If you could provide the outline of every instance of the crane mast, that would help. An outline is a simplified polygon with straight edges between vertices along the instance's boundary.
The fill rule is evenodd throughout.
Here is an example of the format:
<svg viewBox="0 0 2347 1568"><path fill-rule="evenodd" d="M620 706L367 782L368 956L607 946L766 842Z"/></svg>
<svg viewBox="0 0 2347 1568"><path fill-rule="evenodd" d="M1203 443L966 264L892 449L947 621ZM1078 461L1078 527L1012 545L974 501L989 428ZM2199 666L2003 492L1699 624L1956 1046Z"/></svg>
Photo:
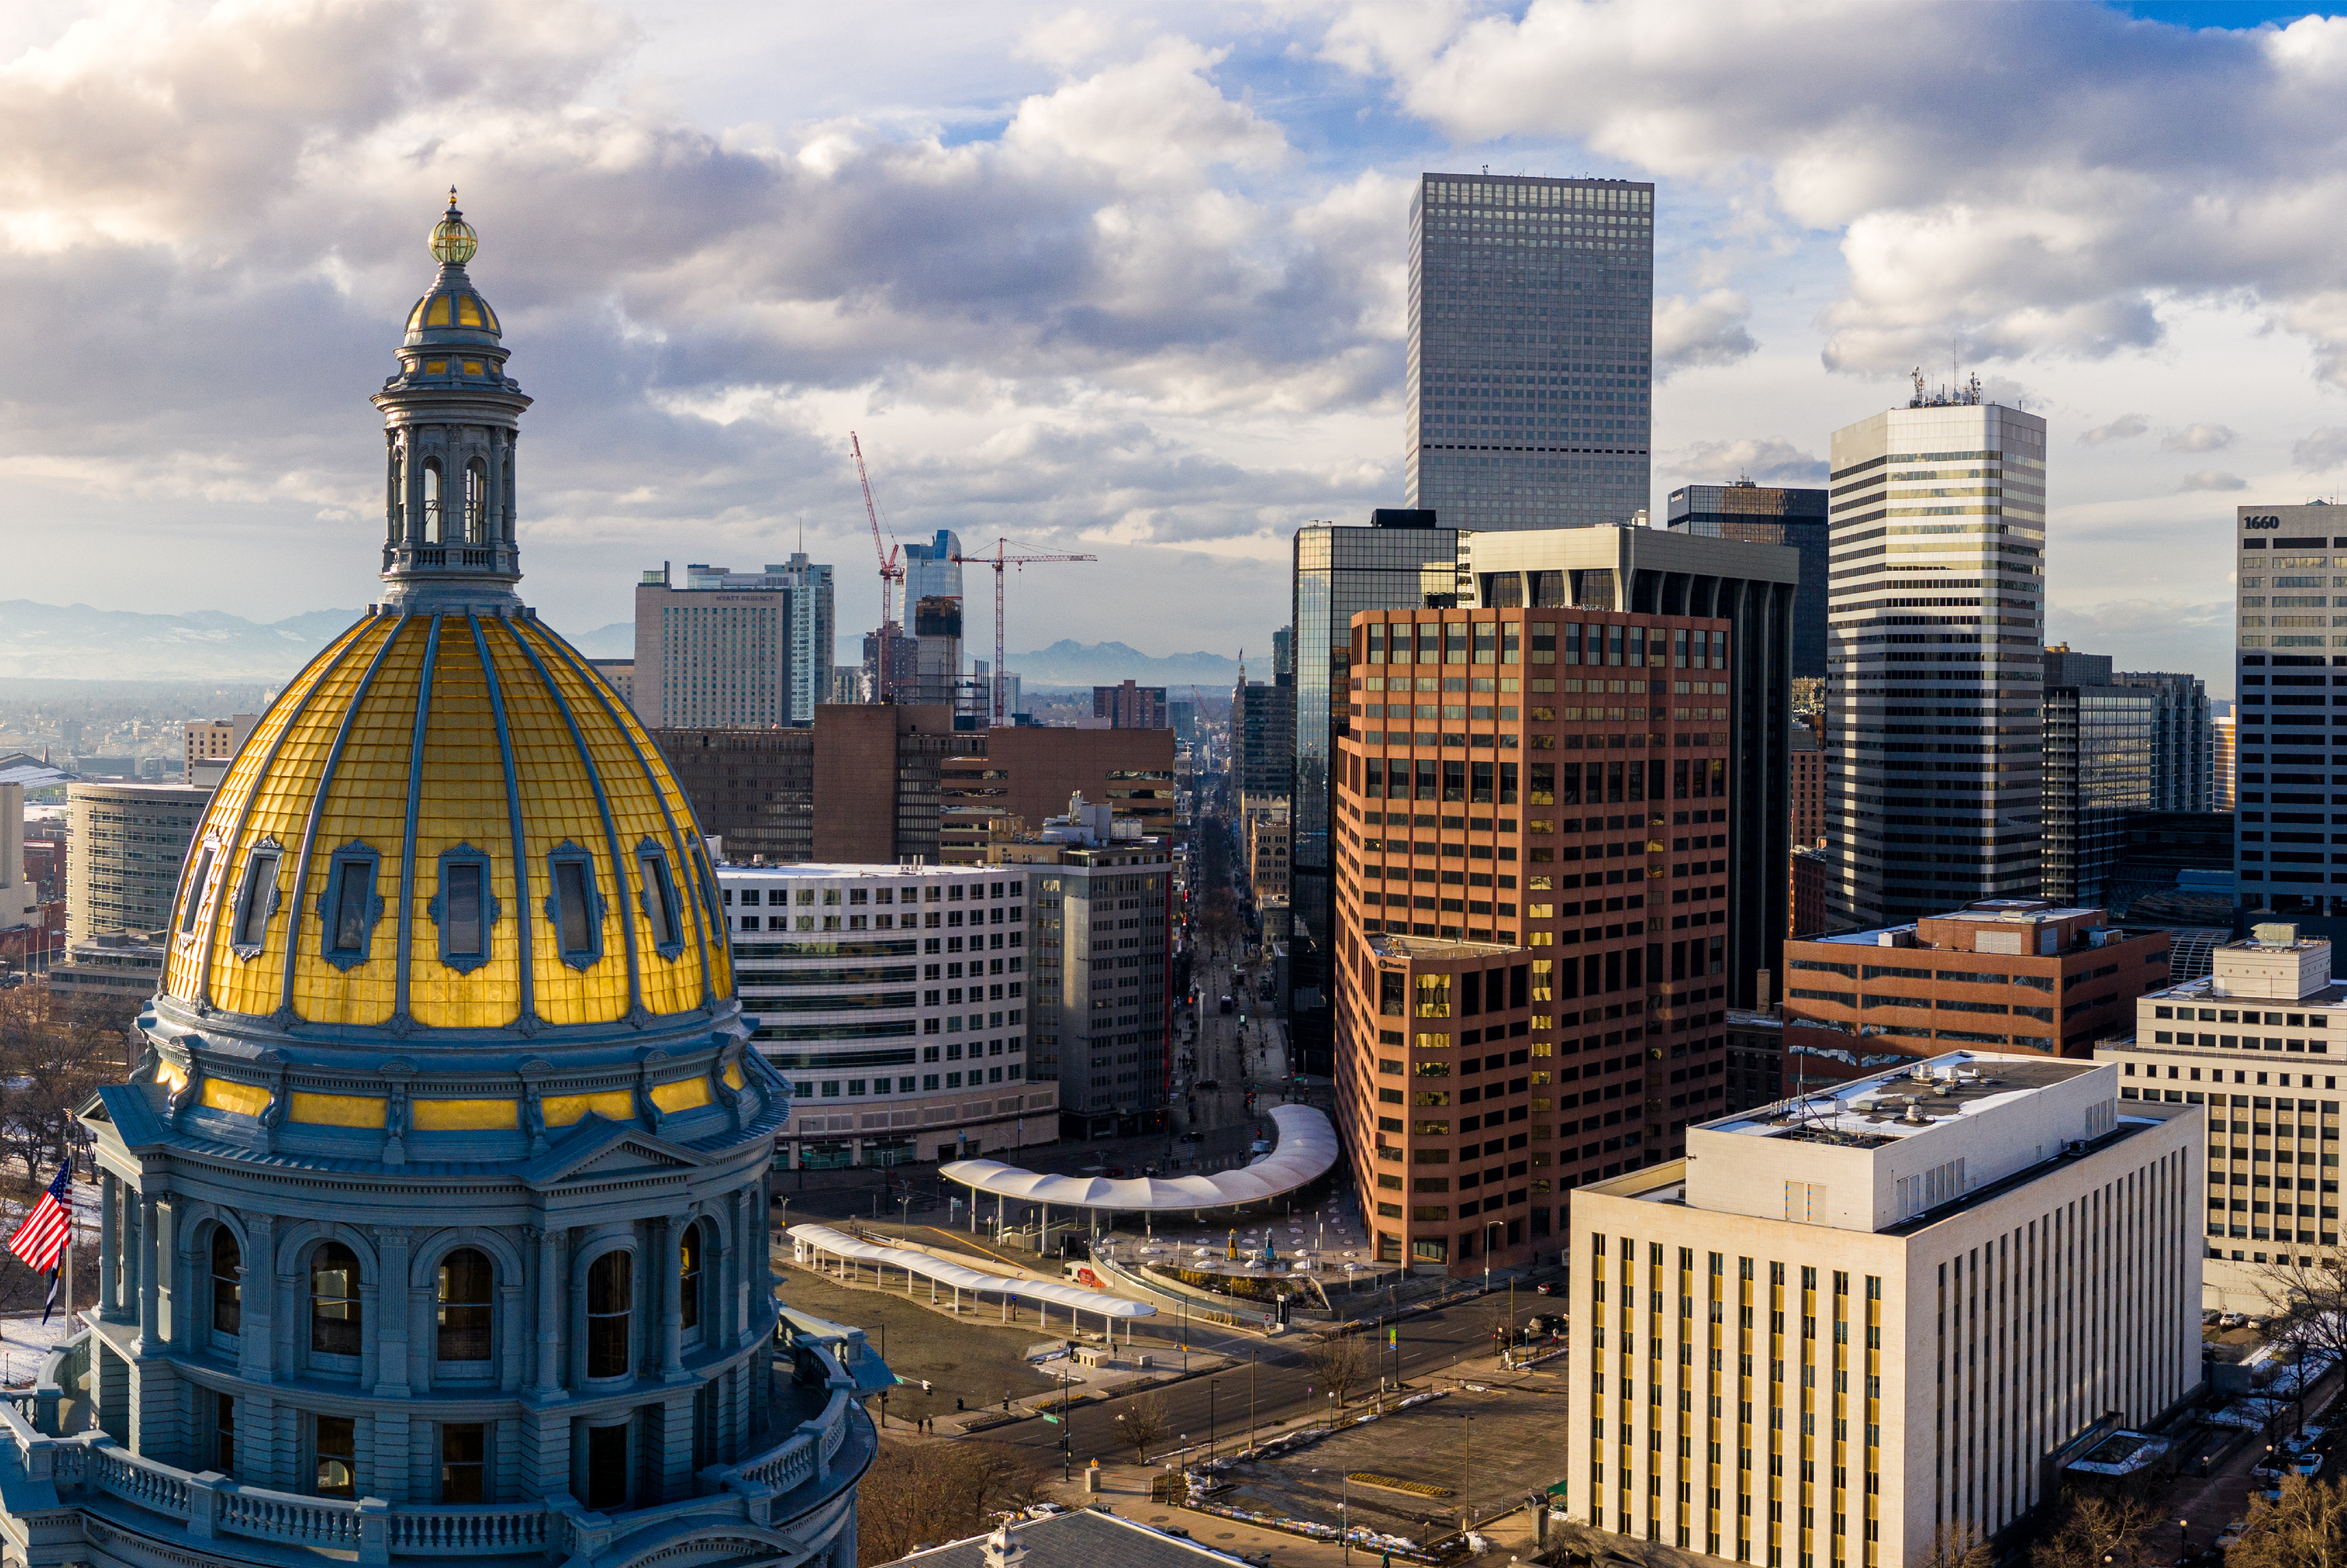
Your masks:
<svg viewBox="0 0 2347 1568"><path fill-rule="evenodd" d="M897 549L884 544L881 526L856 433L851 430L851 444L878 561L882 614L878 639L874 700L880 702L893 700L891 675L892 646L896 639L894 584L904 579L906 573Z"/></svg>
<svg viewBox="0 0 2347 1568"><path fill-rule="evenodd" d="M995 607L994 663L990 682L990 724L999 727L1006 722L1007 680L1004 670L1005 650L1005 567L1050 562L1095 562L1099 558L1090 554L1057 554L1034 551L1026 546L1014 547L1021 553L1012 554L1012 542L999 537L992 555L954 556L956 563L989 565L995 578L994 592Z"/></svg>

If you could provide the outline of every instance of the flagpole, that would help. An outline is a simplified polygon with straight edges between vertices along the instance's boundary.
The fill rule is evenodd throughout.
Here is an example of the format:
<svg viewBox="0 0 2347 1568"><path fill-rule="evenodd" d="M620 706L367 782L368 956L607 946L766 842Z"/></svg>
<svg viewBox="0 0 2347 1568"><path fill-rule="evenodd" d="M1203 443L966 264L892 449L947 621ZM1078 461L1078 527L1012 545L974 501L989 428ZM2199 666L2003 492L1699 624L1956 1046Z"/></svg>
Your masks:
<svg viewBox="0 0 2347 1568"><path fill-rule="evenodd" d="M69 1337L73 1331L74 1313L74 1242L77 1221L77 1207L68 1185L67 1219L65 1246L62 1255L63 1283L62 1299L65 1310L65 1334ZM71 1162L69 1147L67 1158L69 1172Z"/></svg>

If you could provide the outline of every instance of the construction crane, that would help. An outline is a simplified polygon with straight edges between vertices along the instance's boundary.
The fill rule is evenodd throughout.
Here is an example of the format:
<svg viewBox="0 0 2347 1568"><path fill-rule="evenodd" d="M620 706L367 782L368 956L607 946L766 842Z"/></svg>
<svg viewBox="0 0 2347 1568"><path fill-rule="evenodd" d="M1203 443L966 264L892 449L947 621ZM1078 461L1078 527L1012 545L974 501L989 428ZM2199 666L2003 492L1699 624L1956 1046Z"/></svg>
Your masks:
<svg viewBox="0 0 2347 1568"><path fill-rule="evenodd" d="M882 595L882 615L878 640L874 701L885 702L893 699L894 691L891 682L891 652L895 637L895 585L904 580L907 573L897 547L884 545L881 526L856 433L851 430L851 449L855 456L877 557Z"/></svg>
<svg viewBox="0 0 2347 1568"><path fill-rule="evenodd" d="M1006 722L1007 683L1005 671L1004 567L1049 562L1095 562L1099 558L1089 554L1056 554L1038 552L999 537L996 550L990 555L969 556L957 555L951 558L957 564L981 564L990 566L995 573L995 617L994 665L991 672L990 724L999 727ZM1013 548L1026 553L1012 554Z"/></svg>

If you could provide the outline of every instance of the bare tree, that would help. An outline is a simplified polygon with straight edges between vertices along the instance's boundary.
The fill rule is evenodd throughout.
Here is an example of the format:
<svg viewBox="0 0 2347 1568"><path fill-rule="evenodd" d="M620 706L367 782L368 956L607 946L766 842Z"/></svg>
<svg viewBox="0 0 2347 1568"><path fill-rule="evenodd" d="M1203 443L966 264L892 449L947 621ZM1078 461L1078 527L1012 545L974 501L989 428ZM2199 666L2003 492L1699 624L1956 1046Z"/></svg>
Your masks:
<svg viewBox="0 0 2347 1568"><path fill-rule="evenodd" d="M996 1512L1021 1509L1037 1497L1045 1474L1037 1461L1021 1450L1000 1444L967 1440L940 1443L885 1442L861 1483L857 1523L859 1564L893 1563L923 1543L938 1543L979 1533L989 1526Z"/></svg>
<svg viewBox="0 0 2347 1568"><path fill-rule="evenodd" d="M2228 1552L2228 1568L2341 1568L2347 1563L2347 1489L2335 1482L2314 1482L2298 1475L2284 1476L2279 1502L2268 1502L2261 1495L2254 1498L2241 1539Z"/></svg>
<svg viewBox="0 0 2347 1568"><path fill-rule="evenodd" d="M1951 1522L1940 1525L1932 1539L1927 1568L1989 1568L1993 1554L1987 1542L1967 1527Z"/></svg>
<svg viewBox="0 0 2347 1568"><path fill-rule="evenodd" d="M2033 1568L2131 1568L2139 1562L2149 1529L2159 1516L2150 1502L2140 1497L2075 1496L2056 1526L2030 1549Z"/></svg>
<svg viewBox="0 0 2347 1568"><path fill-rule="evenodd" d="M1133 1399L1117 1418L1116 1424L1124 1440L1134 1446L1137 1463L1147 1464L1147 1448L1163 1436L1169 1426L1169 1416L1163 1399L1153 1394Z"/></svg>
<svg viewBox="0 0 2347 1568"><path fill-rule="evenodd" d="M1374 1354L1368 1343L1357 1335L1340 1332L1317 1340L1305 1349L1305 1358L1317 1383L1336 1396L1341 1409L1350 1388L1367 1379L1374 1366Z"/></svg>

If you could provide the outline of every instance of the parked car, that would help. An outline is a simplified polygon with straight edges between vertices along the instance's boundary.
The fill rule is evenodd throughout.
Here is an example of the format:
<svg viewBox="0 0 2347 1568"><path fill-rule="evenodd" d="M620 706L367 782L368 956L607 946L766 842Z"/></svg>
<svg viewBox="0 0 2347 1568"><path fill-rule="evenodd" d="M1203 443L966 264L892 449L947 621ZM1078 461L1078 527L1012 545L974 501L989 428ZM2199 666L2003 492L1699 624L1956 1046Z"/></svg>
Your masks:
<svg viewBox="0 0 2347 1568"><path fill-rule="evenodd" d="M2223 1314L2219 1320L2219 1327L2229 1330L2241 1327L2243 1322L2242 1314L2229 1312Z"/></svg>
<svg viewBox="0 0 2347 1568"><path fill-rule="evenodd" d="M2291 1467L2293 1472L2302 1477L2312 1478L2320 1474L2324 1465L2326 1456L2318 1452L2309 1452L2296 1458Z"/></svg>

